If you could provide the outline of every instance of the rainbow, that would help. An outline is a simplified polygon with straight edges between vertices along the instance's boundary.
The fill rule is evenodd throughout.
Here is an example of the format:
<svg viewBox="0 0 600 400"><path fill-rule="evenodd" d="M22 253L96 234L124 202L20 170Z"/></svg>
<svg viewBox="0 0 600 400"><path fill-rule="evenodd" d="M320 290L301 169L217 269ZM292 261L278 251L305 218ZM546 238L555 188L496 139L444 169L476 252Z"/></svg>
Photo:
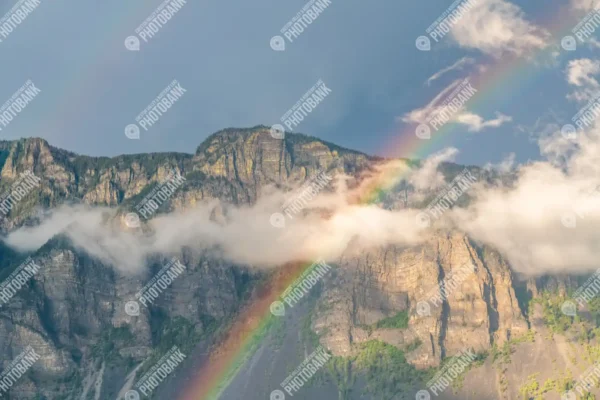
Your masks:
<svg viewBox="0 0 600 400"><path fill-rule="evenodd" d="M194 375L178 397L182 400L200 400L217 399L251 355L265 335L274 318L270 311L270 306L273 301L278 300L284 291L310 267L312 263L298 263L285 266L274 272L271 278L262 284L255 299L240 312L238 318L233 322L224 338ZM504 102L533 80L535 73L531 64L532 58L530 54L528 59L521 59L516 57L490 61L491 65L471 78L471 82L478 92L467 105L473 112L487 105L490 99L494 99L495 103ZM423 140L416 137L413 126L395 134L396 139L391 143L386 143L384 149L394 149L394 156L415 159L424 158L431 150L434 145L445 146L451 144L451 133L458 131L456 124L449 123L434 133L430 140ZM559 40L577 22L562 17L568 6L562 6L557 13L536 23L543 27ZM365 188L361 196L361 204L368 204L374 201L378 193L386 190L386 178L377 180L377 184ZM550 55L552 49L547 48L539 51L533 56Z"/></svg>
<svg viewBox="0 0 600 400"><path fill-rule="evenodd" d="M216 400L238 372L240 367L253 353L255 346L264 336L273 317L269 308L271 303L279 298L285 289L299 277L312 264L299 264L284 267L264 287L264 294L245 308L231 328L227 337L211 358L195 375L190 385L183 390L180 400ZM478 92L466 105L474 111L485 106L491 98L497 103L505 102L529 84L535 78L535 71L531 64L532 58L530 54L528 59L516 58L502 59L471 78L471 82ZM431 140L423 140L416 137L414 127L410 127L396 135L397 139L390 144L386 144L385 149L393 148L396 152L393 156L416 159L423 158L429 154L433 145L450 146L451 133L458 131L456 124L449 123L432 134ZM554 14L537 23L560 41L577 22L564 17L568 12L568 6L563 6ZM373 202L386 187L387 177L366 188L361 197L361 203L366 204ZM542 56L550 56L553 50L551 45L534 55L538 60ZM391 178L397 180L398 176Z"/></svg>

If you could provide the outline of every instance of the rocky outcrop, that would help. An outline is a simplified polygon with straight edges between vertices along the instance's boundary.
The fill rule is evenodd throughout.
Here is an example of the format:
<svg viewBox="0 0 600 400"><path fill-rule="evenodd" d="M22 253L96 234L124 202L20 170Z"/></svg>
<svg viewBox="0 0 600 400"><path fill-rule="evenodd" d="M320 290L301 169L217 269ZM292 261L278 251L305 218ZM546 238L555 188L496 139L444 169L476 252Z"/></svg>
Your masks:
<svg viewBox="0 0 600 400"><path fill-rule="evenodd" d="M418 339L422 344L408 355L410 362L421 368L437 366L443 357L456 354L466 347L481 351L487 350L495 343L501 345L510 337L524 334L528 328L526 320L519 307L514 288L510 268L495 252L475 245L465 236L455 232L451 233L437 232L428 243L416 248L389 247L340 260L337 276L326 290L321 300L325 311L320 313L313 326L316 332L325 332L320 340L337 355L351 355L358 343L378 339L403 348ZM408 327L396 329L376 329L376 323L387 317L392 317L401 312L408 312ZM427 304L425 313L418 304Z"/></svg>
<svg viewBox="0 0 600 400"><path fill-rule="evenodd" d="M198 255L179 254L179 258L186 267L184 275L173 281L167 293L163 293L149 308L141 306L139 316L128 315L125 311L125 302L135 300L135 295L168 260L160 258L147 270L128 275L118 273L110 266L104 265L71 247L63 238L59 237L51 241L33 256L33 261L42 268L30 281L30 287L21 289L0 311L0 358L6 362L5 366L29 345L42 357L32 370L33 374L19 379L12 392L27 399L31 393L57 399L62 395L76 396L81 394L81 380L87 375L98 375L101 362L106 362L108 369L121 369L125 373L127 366L144 361L160 341L176 339L181 332L171 332L172 329L191 329L189 335L181 337L179 346L192 345L184 342L190 338L205 336L217 327L215 321L223 322L233 317L239 306L245 291L256 277L247 268L225 264L221 261ZM101 380L101 398L111 398L108 394L121 386L127 373L120 376ZM40 380L54 382L39 384Z"/></svg>

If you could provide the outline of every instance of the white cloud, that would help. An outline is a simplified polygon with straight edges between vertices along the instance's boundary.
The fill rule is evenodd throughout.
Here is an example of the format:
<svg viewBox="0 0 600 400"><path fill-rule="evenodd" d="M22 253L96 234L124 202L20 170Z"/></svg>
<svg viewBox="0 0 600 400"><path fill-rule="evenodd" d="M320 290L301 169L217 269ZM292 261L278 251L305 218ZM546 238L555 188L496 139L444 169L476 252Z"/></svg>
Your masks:
<svg viewBox="0 0 600 400"><path fill-rule="evenodd" d="M276 228L270 223L273 212L283 213L281 206L290 195L269 188L253 206L237 207L215 201L200 204L191 209L158 216L149 221L143 232L127 230L118 222L115 209L64 206L56 210L38 226L19 228L4 239L8 245L23 250L36 250L56 234L65 233L77 247L125 272L134 273L142 271L150 254L175 254L185 247L198 251L210 251L231 262L266 267L280 266L288 262L314 260L320 258L332 261L348 251L357 251L387 244L413 245L423 241L422 230L405 228L413 225L419 210L390 211L374 206L366 206L356 201L371 186L380 187L380 175L376 173L351 190L347 190L346 177L338 179L335 192L322 192L308 203L302 212L287 219L285 228ZM378 172L388 173L402 169L409 171L405 162L394 161L378 168Z"/></svg>
<svg viewBox="0 0 600 400"><path fill-rule="evenodd" d="M582 59L570 60L566 70L567 82L577 88L566 97L570 100L573 100L579 102L586 102L596 96L600 91L600 84L594 76L600 74L600 61L584 58Z"/></svg>
<svg viewBox="0 0 600 400"><path fill-rule="evenodd" d="M475 188L472 194L476 198L468 209L454 209L449 215L459 229L466 232L472 237L497 249L509 260L513 268L520 272L535 275L550 273L578 273L596 270L600 257L600 232L597 228L600 224L600 194L599 187L600 165L597 161L600 157L600 126L597 122L592 129L580 133L576 140L566 140L556 125L553 132L540 138L541 153L550 157L553 161L541 161L522 166L518 169L516 182L507 186ZM569 228L565 223L576 225Z"/></svg>
<svg viewBox="0 0 600 400"><path fill-rule="evenodd" d="M525 19L524 14L518 6L503 0L478 0L474 5L451 29L451 33L458 44L462 47L479 50L484 53L497 57L505 53L513 53L517 55L523 55L530 51L546 47L550 35L547 31L534 25Z"/></svg>
<svg viewBox="0 0 600 400"><path fill-rule="evenodd" d="M425 106L411 111L399 118L402 122L414 124L424 124L431 120L446 107L442 104L447 98L447 94L451 92L460 84L465 80L458 79L454 81ZM469 111L465 111L463 106L463 110L458 112L450 118L449 122L455 122L467 126L469 132L479 132L487 128L494 127L498 127L508 122L512 121L512 117L500 113L496 113L496 119L486 120L482 117Z"/></svg>
<svg viewBox="0 0 600 400"><path fill-rule="evenodd" d="M458 153L457 148L447 148L428 157L423 163L420 169L417 170L412 173L409 179L410 183L415 187L415 189L420 191L427 190L427 191L436 189L444 184L444 177L438 170L439 165L443 162L453 161Z"/></svg>
<svg viewBox="0 0 600 400"><path fill-rule="evenodd" d="M506 157L498 164L488 163L484 166L484 169L489 170L493 170L497 171L502 174L506 174L512 172L515 167L515 160L516 156L515 153L511 153Z"/></svg>
<svg viewBox="0 0 600 400"><path fill-rule="evenodd" d="M598 60L584 59L578 59L576 60L571 60L568 65L567 70L567 81L571 84L579 87L584 86L590 86L597 87L599 86L598 81L591 76L600 73L600 63Z"/></svg>
<svg viewBox="0 0 600 400"><path fill-rule="evenodd" d="M462 70L466 66L471 65L475 63L475 59L468 57L463 57L450 66L444 68L433 75L427 79L426 83L429 87L432 82L438 79L445 74L454 70Z"/></svg>
<svg viewBox="0 0 600 400"><path fill-rule="evenodd" d="M456 122L467 126L469 132L480 132L486 128L493 127L499 127L505 123L512 121L512 117L500 113L496 113L496 117L497 118L485 121L481 116L470 112L462 112L457 115L454 120Z"/></svg>
<svg viewBox="0 0 600 400"><path fill-rule="evenodd" d="M444 99L446 95L456 88L464 80L458 79L454 81L444 89L432 100L425 106L411 111L399 118L406 123L425 123L431 118L438 112L442 109L442 106L440 105Z"/></svg>

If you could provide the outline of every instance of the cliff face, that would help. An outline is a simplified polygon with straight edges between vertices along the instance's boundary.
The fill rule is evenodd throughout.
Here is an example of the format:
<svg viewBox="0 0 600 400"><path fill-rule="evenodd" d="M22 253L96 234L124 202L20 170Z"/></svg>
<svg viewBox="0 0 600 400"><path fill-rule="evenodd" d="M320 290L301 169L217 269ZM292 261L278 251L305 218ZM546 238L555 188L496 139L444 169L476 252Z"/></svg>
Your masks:
<svg viewBox="0 0 600 400"><path fill-rule="evenodd" d="M162 354L174 344L190 353L197 342L210 343L224 331L266 273L245 266L229 264L208 255L194 255L186 250L180 254L158 255L149 262L144 273L128 276L72 247L66 239L59 235L30 256L42 268L0 311L0 357L4 369L26 346L32 346L42 358L11 390L12 398L95 399L116 398L131 372L147 358ZM514 278L508 265L494 250L477 245L458 232L433 232L429 242L414 248L387 247L340 259L333 279L327 280L312 327L321 336L320 340L336 355L354 355L357 344L377 339L407 350L408 361L419 368L438 365L443 357L455 354L467 345L481 351L526 332L528 325L516 299ZM219 199L236 204L253 204L265 184L286 187L301 183L323 171L355 176L373 167L380 160L306 136L290 134L283 140L272 138L267 127L248 129L229 129L212 135L199 146L195 154L145 154L103 158L81 156L53 147L39 138L0 143L0 193L6 193L22 171L33 171L42 183L14 207L6 218L0 218L1 233L36 221L36 210L53 208L68 202L120 208L123 213L132 208L150 188L175 170L187 179L160 211L190 208L202 200ZM186 265L186 270L150 308L142 308L138 317L125 313L125 305L173 255ZM0 280L4 280L26 255L17 254L0 244ZM379 200L387 207L415 206L405 183L399 184L405 189ZM378 327L380 322L392 319L405 314L407 325L400 328ZM472 272L460 275L460 284L450 287L450 278L467 265ZM429 315L418 312L420 300L430 302ZM456 175L463 167L449 165L444 172ZM538 290L539 282L529 282L530 292ZM431 303L432 296L442 298L439 304ZM442 294L440 282L448 288ZM410 346L419 340L421 346Z"/></svg>
<svg viewBox="0 0 600 400"><path fill-rule="evenodd" d="M66 238L58 236L30 256L41 269L0 311L0 357L5 368L26 346L32 346L41 357L27 377L22 377L11 390L13 398L116 398L129 372L155 352L159 354L164 346L176 344L189 352L198 341L211 341L219 329L224 329L250 294L255 283L264 273L244 266L231 265L209 256L198 257L186 252L153 260L141 275L127 276L72 247ZM53 208L65 203L82 203L127 209L133 206L148 189L165 178L174 169L187 179L161 211L193 207L198 201L216 198L236 204L253 203L264 184L286 186L311 178L322 170L353 173L369 166L368 156L300 135L290 135L284 140L272 138L268 128L258 128L246 130L227 130L209 137L193 155L172 153L96 158L77 155L51 146L43 139L26 139L10 142L0 142L0 193L8 193L23 171L31 171L41 179L41 184L16 203L6 218L0 218L0 230L7 232L24 224L35 223L37 209ZM177 256L187 269L151 307L141 309L139 317L125 313L125 306L171 256ZM0 278L5 279L25 257L1 245Z"/></svg>
<svg viewBox="0 0 600 400"><path fill-rule="evenodd" d="M405 347L418 340L423 344L408 354L410 362L420 368L438 366L442 357L457 354L467 346L479 351L489 350L493 343L502 345L509 337L523 335L529 328L516 298L511 271L505 262L494 251L478 247L461 234L437 232L427 243L419 247L406 249L390 247L342 260L338 269L339 279L331 280L322 298L322 309L328 310L320 313L313 326L317 332L326 332L321 339L336 355L349 355L354 353L357 344L376 339L400 347ZM403 312L409 314L406 328L377 328L377 322ZM420 302L427 304L425 312L421 311Z"/></svg>
<svg viewBox="0 0 600 400"><path fill-rule="evenodd" d="M132 276L121 275L113 269L71 248L65 238L56 237L33 256L34 262L42 268L31 280L29 287L21 289L0 311L0 357L7 363L28 346L32 346L41 357L32 369L32 374L19 380L12 392L15 398L34 398L40 394L49 398L77 398L72 396L100 395L100 398L115 398L132 366L145 360L162 342L166 344L175 342L189 352L198 339L205 338L222 322L233 317L244 297L258 275L241 266L228 265L209 257L180 254L179 259L187 269L149 308L141 306L138 316L127 314L125 303L136 299L135 295L169 259L156 259L143 274Z"/></svg>
<svg viewBox="0 0 600 400"><path fill-rule="evenodd" d="M203 199L217 198L238 204L253 202L261 188L268 184L284 185L301 182L323 170L353 174L369 166L372 159L363 154L349 150L302 135L290 134L283 140L273 138L268 128L258 127L250 129L231 129L219 132L211 136L199 147L194 155L175 153L145 154L120 156L114 158L81 156L50 146L44 139L26 139L10 142L0 142L0 193L6 193L22 171L31 171L42 180L40 186L14 208L9 216L0 220L0 229L5 232L19 226L34 214L36 207L55 207L65 202L81 202L92 205L125 206L133 202L142 191L162 180L173 170L186 177L187 185L177 192L170 207L188 207Z"/></svg>

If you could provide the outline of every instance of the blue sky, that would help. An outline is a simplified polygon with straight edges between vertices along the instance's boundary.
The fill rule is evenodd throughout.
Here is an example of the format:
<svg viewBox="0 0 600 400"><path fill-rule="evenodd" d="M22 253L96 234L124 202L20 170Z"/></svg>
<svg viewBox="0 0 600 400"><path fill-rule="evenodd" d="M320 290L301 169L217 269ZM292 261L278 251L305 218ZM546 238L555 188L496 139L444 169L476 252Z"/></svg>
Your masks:
<svg viewBox="0 0 600 400"><path fill-rule="evenodd" d="M468 76L484 65L490 68L510 57L523 59L519 71L483 93L484 100L466 104L469 112L491 122L501 113L507 120L471 133L468 125L453 123L447 133L428 147L429 153L450 145L459 149L458 162L474 164L497 163L513 152L519 162L539 158L538 147L531 134L552 120L562 126L581 106L565 98L567 61L589 56L596 47L581 48L574 52L558 51L557 38L544 36L543 23L549 14L573 20L574 25L585 12L572 9L587 0L575 0L571 3L552 1L539 8L502 0L479 0L485 3L500 3L506 12L501 16L510 29L525 29L529 33L499 44L490 30L465 29L447 36L426 53L415 48L415 39L447 9L449 2L436 0L406 3L389 0L371 2L331 0L331 5L283 52L272 51L268 41L306 4L306 0L274 1L190 1L138 52L127 51L122 43L163 1L132 2L124 7L120 1L108 0L98 3L65 0L41 1L41 5L0 44L3 71L0 77L0 102L6 101L29 78L43 91L12 123L0 132L0 139L40 136L56 146L84 154L95 155L171 151L192 152L209 135L223 128L275 124L319 78L333 91L295 130L354 149L387 156L414 156L408 149L392 145L402 135L413 135L414 124L401 121L410 112L424 107L456 79ZM142 131L140 140L128 140L122 131L175 78L188 92L147 132ZM469 61L465 68L448 72L427 86L428 77L466 57ZM495 22L499 16L482 12L471 17ZM14 3L10 2L1 6L0 13L5 14ZM547 51L542 57L530 58L544 47Z"/></svg>

